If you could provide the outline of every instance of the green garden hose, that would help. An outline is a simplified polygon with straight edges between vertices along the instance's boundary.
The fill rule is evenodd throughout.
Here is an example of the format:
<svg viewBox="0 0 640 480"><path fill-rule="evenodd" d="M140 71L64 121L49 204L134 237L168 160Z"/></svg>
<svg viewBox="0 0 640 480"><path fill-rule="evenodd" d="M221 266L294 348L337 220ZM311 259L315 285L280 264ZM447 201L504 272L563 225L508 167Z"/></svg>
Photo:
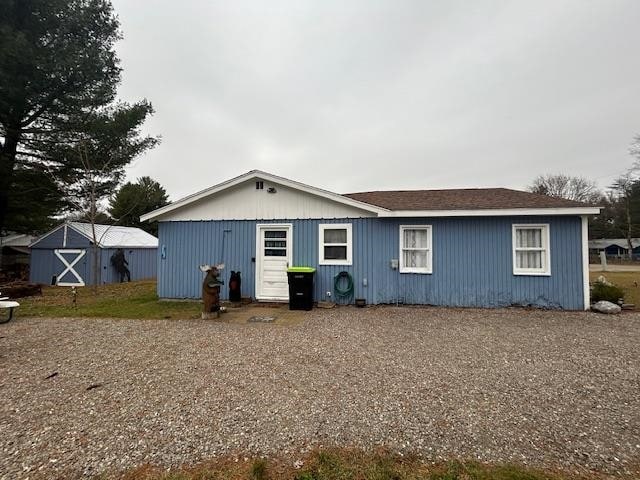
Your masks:
<svg viewBox="0 0 640 480"><path fill-rule="evenodd" d="M353 279L349 273L345 271L343 271L334 276L334 290L337 297L345 298L352 297L354 290L354 286ZM340 285L342 278L346 279L346 288L341 288Z"/></svg>

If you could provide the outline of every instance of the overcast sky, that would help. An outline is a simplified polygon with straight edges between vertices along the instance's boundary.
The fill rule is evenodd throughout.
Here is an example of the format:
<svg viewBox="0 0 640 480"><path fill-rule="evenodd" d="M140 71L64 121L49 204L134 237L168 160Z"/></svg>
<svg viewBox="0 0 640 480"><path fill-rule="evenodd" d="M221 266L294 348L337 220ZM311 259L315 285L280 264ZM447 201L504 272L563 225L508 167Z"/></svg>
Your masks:
<svg viewBox="0 0 640 480"><path fill-rule="evenodd" d="M132 101L146 96L157 110L145 131L163 136L162 144L136 161L129 170L129 179L148 174L165 186L172 200L253 169L259 169L341 193L361 190L506 186L524 189L537 174L561 172L589 177L604 186L633 163L628 151L632 138L640 132L640 0L430 1L369 0L309 1L113 0L125 37L117 46L124 70L121 98Z"/></svg>

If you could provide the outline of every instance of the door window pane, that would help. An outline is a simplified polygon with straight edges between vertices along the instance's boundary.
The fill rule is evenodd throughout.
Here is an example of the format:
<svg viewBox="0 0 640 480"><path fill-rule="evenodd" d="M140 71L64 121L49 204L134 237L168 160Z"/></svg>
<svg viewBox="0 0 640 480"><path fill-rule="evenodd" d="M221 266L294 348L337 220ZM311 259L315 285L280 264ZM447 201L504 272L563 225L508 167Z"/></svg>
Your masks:
<svg viewBox="0 0 640 480"><path fill-rule="evenodd" d="M285 257L286 255L286 249L265 249L265 256L274 257Z"/></svg>
<svg viewBox="0 0 640 480"><path fill-rule="evenodd" d="M265 247L273 247L286 248L286 241L271 241L267 240L266 242L265 240Z"/></svg>
<svg viewBox="0 0 640 480"><path fill-rule="evenodd" d="M285 231L265 231L264 233L264 237L266 238L277 239L286 239L287 232Z"/></svg>

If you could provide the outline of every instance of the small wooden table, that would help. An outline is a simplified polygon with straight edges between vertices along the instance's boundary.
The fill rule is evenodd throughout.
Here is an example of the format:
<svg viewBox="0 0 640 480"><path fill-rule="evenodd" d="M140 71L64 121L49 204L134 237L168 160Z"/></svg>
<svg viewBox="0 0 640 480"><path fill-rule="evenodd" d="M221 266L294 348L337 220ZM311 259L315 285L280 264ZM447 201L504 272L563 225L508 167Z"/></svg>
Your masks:
<svg viewBox="0 0 640 480"><path fill-rule="evenodd" d="M21 305L17 302L13 301L9 301L7 297L0 297L0 310L8 310L8 314L6 318L4 318L4 314L1 318L0 316L0 323L4 323L8 322L12 319L13 315L14 309Z"/></svg>

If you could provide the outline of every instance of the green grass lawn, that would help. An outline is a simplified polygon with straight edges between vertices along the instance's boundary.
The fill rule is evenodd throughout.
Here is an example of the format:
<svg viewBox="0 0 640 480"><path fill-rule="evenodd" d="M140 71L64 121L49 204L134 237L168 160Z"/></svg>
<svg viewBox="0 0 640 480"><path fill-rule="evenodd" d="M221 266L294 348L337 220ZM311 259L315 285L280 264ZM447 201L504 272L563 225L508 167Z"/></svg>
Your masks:
<svg viewBox="0 0 640 480"><path fill-rule="evenodd" d="M72 317L102 317L155 319L170 318L186 319L193 318L200 318L201 304L197 302L159 301L156 292L156 281L140 281L127 283L99 286L96 294L91 287L78 287L76 303L74 307L71 287L43 287L43 295L18 299L21 305L18 311L18 316Z"/></svg>
<svg viewBox="0 0 640 480"><path fill-rule="evenodd" d="M74 307L71 288L44 286L42 296L18 299L21 305L17 315L24 316L68 317L98 317L158 319L169 318L184 319L199 318L202 306L199 302L181 301L159 301L156 292L156 281L141 281L99 286L96 295L91 287L77 287L77 299ZM591 281L595 280L598 276L603 275L610 281L624 289L626 302L636 304L640 309L640 272L591 272Z"/></svg>
<svg viewBox="0 0 640 480"><path fill-rule="evenodd" d="M638 272L590 272L590 280L593 281L597 279L601 274L610 282L622 288L625 293L625 302L634 304L640 309L640 271Z"/></svg>
<svg viewBox="0 0 640 480"><path fill-rule="evenodd" d="M214 460L199 466L168 471L155 467L145 466L126 472L122 478L126 480L193 480L216 479L239 480L381 480L575 480L598 479L604 477L594 473L572 474L538 470L516 465L496 465L455 461L437 464L426 463L414 456L402 456L385 453L369 453L346 449L334 449L327 451L317 451L305 456L301 465L296 470L291 459L264 459L239 461L226 458Z"/></svg>

